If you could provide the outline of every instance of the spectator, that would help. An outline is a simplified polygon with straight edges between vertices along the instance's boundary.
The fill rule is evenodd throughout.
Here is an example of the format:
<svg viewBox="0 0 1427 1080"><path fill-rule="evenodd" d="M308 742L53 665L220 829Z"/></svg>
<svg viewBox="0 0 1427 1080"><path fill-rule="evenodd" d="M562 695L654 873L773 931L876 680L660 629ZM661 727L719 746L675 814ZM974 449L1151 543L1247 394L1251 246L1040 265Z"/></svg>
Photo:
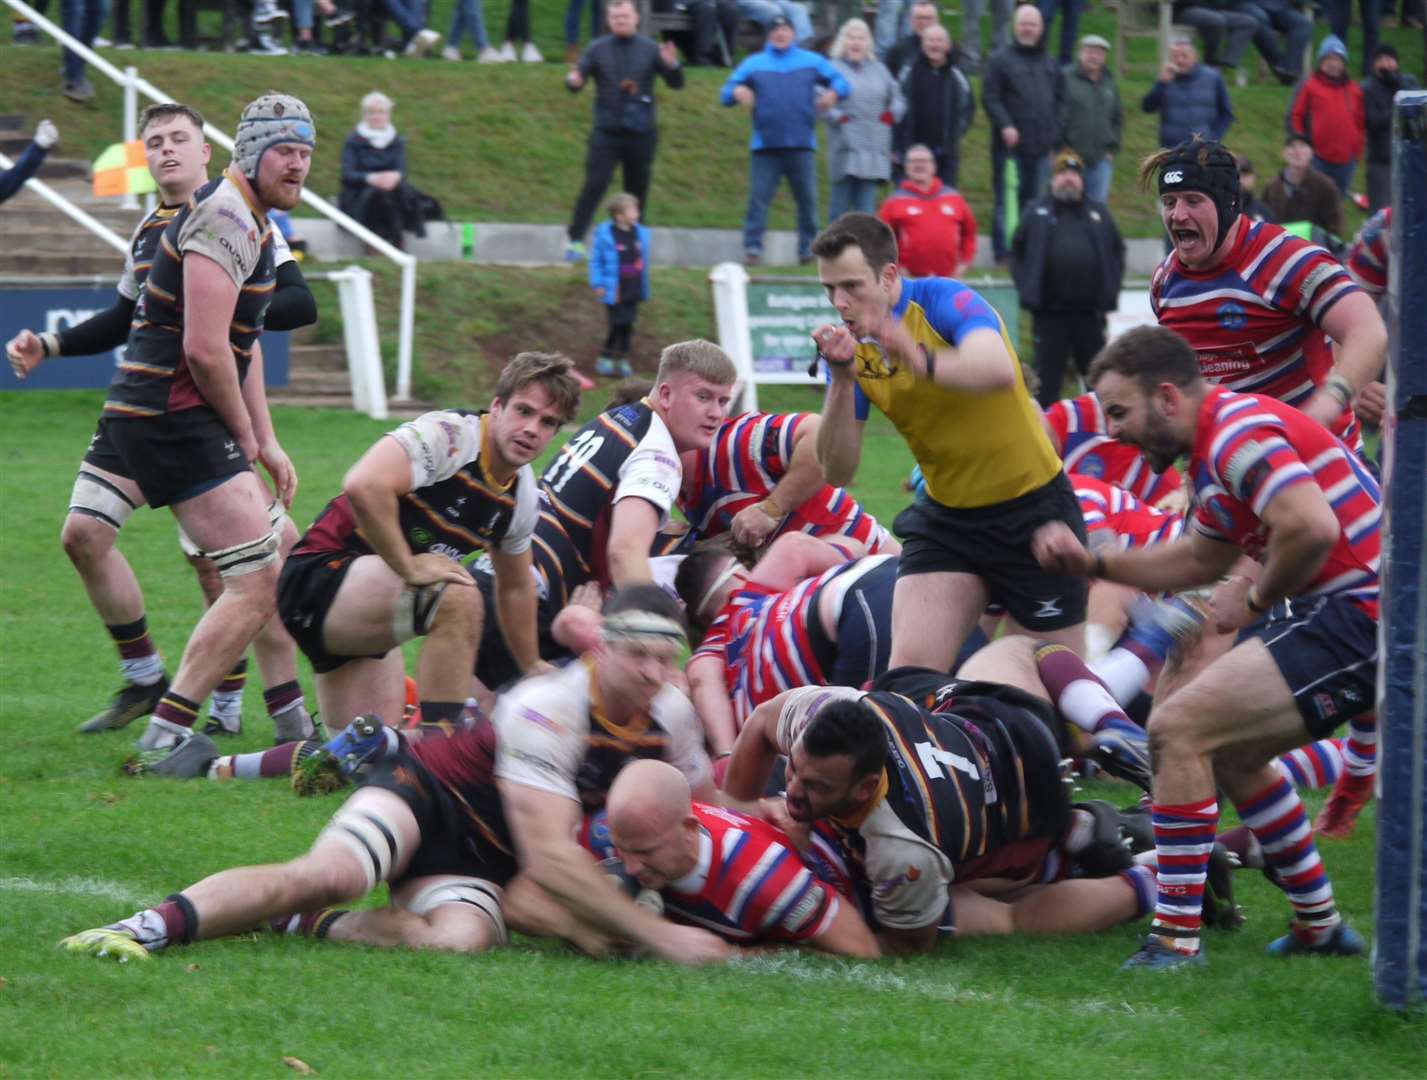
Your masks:
<svg viewBox="0 0 1427 1080"><path fill-rule="evenodd" d="M903 0L878 0L876 15L876 55L885 61L890 53L900 41L910 22L909 15L910 6Z"/></svg>
<svg viewBox="0 0 1427 1080"><path fill-rule="evenodd" d="M441 40L441 34L425 27L423 10L418 0L382 0L388 15L399 26L402 36L400 51L407 57L420 58L426 56ZM514 0L517 4L523 0Z"/></svg>
<svg viewBox="0 0 1427 1080"><path fill-rule="evenodd" d="M640 221L640 206L632 194L620 193L607 204L611 219L595 229L589 268L589 282L597 297L605 306L609 331L596 364L597 375L627 378L634 374L628 358L639 303L649 298L650 232Z"/></svg>
<svg viewBox="0 0 1427 1080"><path fill-rule="evenodd" d="M921 52L921 35L925 30L939 21L936 3L932 0L917 0L912 4L908 22L910 30L885 52L884 61L894 78L900 78L906 68Z"/></svg>
<svg viewBox="0 0 1427 1080"><path fill-rule="evenodd" d="M1016 9L1013 27L1014 42L994 52L988 62L983 83L983 104L991 121L992 177L994 200L992 231L993 250L998 263L1007 257L1006 212L1006 164L1014 162L1019 182L1017 197L1018 211L1039 194L1046 181L1050 155L1062 141L1058 120L1064 80L1061 70L1043 47L1043 20L1038 8L1028 2Z"/></svg>
<svg viewBox="0 0 1427 1080"><path fill-rule="evenodd" d="M1255 171L1249 158L1243 155L1234 155L1240 183L1240 212L1251 221L1265 221L1277 223L1273 214L1255 194L1257 180Z"/></svg>
<svg viewBox="0 0 1427 1080"><path fill-rule="evenodd" d="M1417 89L1418 83L1414 76L1400 72L1397 52L1391 44L1378 45L1372 60L1372 74L1361 83L1366 129L1366 152L1367 196L1371 214L1391 204L1391 175L1393 98L1397 91Z"/></svg>
<svg viewBox="0 0 1427 1080"><path fill-rule="evenodd" d="M929 146L935 156L938 176L948 186L955 187L959 176L959 145L973 121L975 110L974 92L968 80L952 61L950 37L944 27L936 25L925 29L921 39L922 51L903 73L900 84L907 108L896 133L897 157L901 157L905 148L915 144Z"/></svg>
<svg viewBox="0 0 1427 1080"><path fill-rule="evenodd" d="M823 57L794 45L794 28L786 17L779 15L773 20L765 48L741 62L722 87L721 100L725 106L746 105L753 110L750 146L750 192L744 227L745 262L751 265L760 263L768 209L781 179L786 176L797 206L799 262L811 261L810 246L817 232L816 117L849 95L851 88L842 74Z"/></svg>
<svg viewBox="0 0 1427 1080"><path fill-rule="evenodd" d="M1063 151L1056 159L1049 193L1028 206L1013 237L1011 266L1022 306L1031 311L1034 319L1035 365L1040 378L1039 403L1044 409L1060 398L1068 359L1072 357L1082 378L1105 343L1106 312L1117 309L1125 262L1125 245L1105 204L1085 198L1083 161L1072 151Z"/></svg>
<svg viewBox="0 0 1427 1080"><path fill-rule="evenodd" d="M564 60L567 65L573 65L578 61L581 51L579 45L580 16L583 8L588 4L590 11L590 32L591 40L598 37L603 18L603 0L568 0L564 26L564 36L566 47Z"/></svg>
<svg viewBox="0 0 1427 1080"><path fill-rule="evenodd" d="M1358 0L1359 12L1363 35L1361 54L1363 58L1363 75L1368 73L1369 58L1375 53L1379 38L1379 22L1381 18L1383 5L1382 0ZM1346 47L1351 21L1351 0L1322 0L1318 5L1326 16L1332 35L1338 38Z"/></svg>
<svg viewBox="0 0 1427 1080"><path fill-rule="evenodd" d="M61 0L61 24L64 31L86 46L92 46L107 8L104 0ZM95 91L86 74L86 65L77 53L65 48L62 60L62 90L63 96L76 103L85 103L93 99Z"/></svg>
<svg viewBox="0 0 1427 1080"><path fill-rule="evenodd" d="M737 8L740 18L757 23L766 34L770 34L778 17L786 20L794 30L794 43L801 44L813 39L814 30L806 5L792 0L737 0Z"/></svg>
<svg viewBox="0 0 1427 1080"><path fill-rule="evenodd" d="M684 52L690 65L725 66L725 53L721 47L720 38L731 48L736 39L739 18L734 0L653 0L653 10L660 13L681 12L687 15L691 24L689 31L670 35Z"/></svg>
<svg viewBox="0 0 1427 1080"><path fill-rule="evenodd" d="M1121 145L1123 118L1122 104L1117 85L1106 67L1110 42L1098 35L1088 35L1081 40L1077 64L1064 68L1065 82L1059 120L1063 144L1073 150L1085 164L1084 185L1086 198L1094 202L1107 203L1113 172L1113 160Z"/></svg>
<svg viewBox="0 0 1427 1080"><path fill-rule="evenodd" d="M610 33L593 41L564 79L570 92L578 92L591 77L595 82L594 120L587 146L584 181L571 217L565 259L573 263L586 257L583 239L617 164L622 168L623 189L633 195L641 209L646 206L657 139L654 81L656 74L674 91L684 86L684 76L671 41L660 44L638 33L639 14L633 0L609 0L605 11Z"/></svg>
<svg viewBox="0 0 1427 1080"><path fill-rule="evenodd" d="M1291 132L1302 134L1313 147L1313 167L1331 178L1344 198L1348 195L1357 162L1366 145L1366 121L1363 88L1349 77L1347 69L1347 53L1342 41L1330 34L1319 44L1317 70L1296 90L1288 114L1288 127Z"/></svg>
<svg viewBox="0 0 1427 1080"><path fill-rule="evenodd" d="M902 90L883 63L873 54L871 29L863 19L850 19L842 25L830 51L832 66L839 71L852 89L847 98L823 114L828 127L827 146L827 170L830 183L829 222L851 209L871 214L876 210L878 185L890 179L893 126L902 118L905 108Z"/></svg>
<svg viewBox="0 0 1427 1080"><path fill-rule="evenodd" d="M1161 147L1174 147L1197 133L1211 141L1221 141L1234 120L1227 89L1221 76L1210 67L1199 63L1193 42L1186 37L1176 37L1171 41L1169 62L1162 69L1158 80L1142 100L1142 110L1147 113L1160 112L1159 141Z"/></svg>
<svg viewBox="0 0 1427 1080"><path fill-rule="evenodd" d="M1344 234L1342 205L1340 192L1331 179L1313 166L1314 156L1311 145L1301 133L1292 133L1286 139L1283 151L1284 167L1281 173L1267 184L1263 196L1263 201L1275 221L1285 226L1301 223L1320 229L1335 241L1340 241Z"/></svg>
<svg viewBox="0 0 1427 1080"><path fill-rule="evenodd" d="M1193 0L1173 5L1174 23L1191 27L1199 32L1204 42L1204 58L1207 65L1218 68L1238 68L1242 58L1259 27L1258 20L1244 12L1230 9L1235 0Z"/></svg>
<svg viewBox="0 0 1427 1080"><path fill-rule="evenodd" d="M968 75L980 74L982 66L981 37L981 24L987 0L963 0L963 33L962 46L963 66ZM1006 46L1010 39L1009 32L1015 0L990 0L992 11L992 25L991 48L993 52Z"/></svg>
<svg viewBox="0 0 1427 1080"><path fill-rule="evenodd" d="M1051 26L1058 8L1063 13L1057 62L1063 66L1070 64L1072 59L1072 49L1076 39L1081 15L1086 4L1086 0L1039 0L1039 6L1045 26L1046 36L1049 40Z"/></svg>
<svg viewBox="0 0 1427 1080"><path fill-rule="evenodd" d="M877 215L891 227L896 237L900 266L909 277L955 277L974 261L977 246L976 223L971 208L957 191L938 177L936 159L931 149L923 145L913 145L907 149L904 160L907 176L895 193L882 204Z"/></svg>
<svg viewBox="0 0 1427 1080"><path fill-rule="evenodd" d="M435 203L407 181L406 144L391 122L393 104L390 97L373 90L361 100L361 120L343 144L339 208L394 246L402 248L404 231L409 231L419 237L425 236L424 220L440 216L439 207L430 212Z"/></svg>
<svg viewBox="0 0 1427 1080"><path fill-rule="evenodd" d="M355 17L350 9L342 10L331 0L293 0L292 15L294 46L296 51L301 53L324 54L327 50L316 42L314 35L315 17L320 14L326 27L332 30L351 21ZM160 48L168 46L161 44L148 44L148 38L156 25L161 36L161 25L149 20L145 32L146 48ZM164 0L149 0L161 7Z"/></svg>
<svg viewBox="0 0 1427 1080"><path fill-rule="evenodd" d="M1292 0L1235 0L1234 9L1255 19L1258 26L1252 38L1255 46L1280 83L1291 86L1302 76L1304 52L1312 36L1312 21L1298 9ZM1281 46L1279 39L1280 34L1284 37Z"/></svg>
<svg viewBox="0 0 1427 1080"><path fill-rule="evenodd" d="M531 39L530 17L529 8L530 0L511 0L511 6L506 24L505 39L500 51L501 62L513 62L517 60L534 63L543 62L543 57Z"/></svg>
<svg viewBox="0 0 1427 1080"><path fill-rule="evenodd" d="M477 62L482 63L502 63L501 53L491 46L484 20L482 0L455 0L447 36L447 44L442 51L442 58L448 61L460 61L463 57L460 49L461 37L468 33L477 52ZM597 0L591 0L597 5Z"/></svg>
<svg viewBox="0 0 1427 1080"><path fill-rule="evenodd" d="M11 197L32 177L37 173L48 152L59 141L58 129L50 120L44 119L38 124L32 141L10 169L0 173L0 204Z"/></svg>

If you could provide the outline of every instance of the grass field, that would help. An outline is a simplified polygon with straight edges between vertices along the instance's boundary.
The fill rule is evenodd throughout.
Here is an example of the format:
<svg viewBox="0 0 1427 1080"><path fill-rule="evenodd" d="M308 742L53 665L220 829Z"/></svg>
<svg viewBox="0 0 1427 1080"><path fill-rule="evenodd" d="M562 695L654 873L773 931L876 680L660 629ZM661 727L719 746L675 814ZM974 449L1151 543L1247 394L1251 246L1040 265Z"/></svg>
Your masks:
<svg viewBox="0 0 1427 1080"><path fill-rule="evenodd" d="M1427 1053L1427 1027L1382 1012L1373 1004L1368 961L1273 961L1262 955L1263 944L1282 931L1287 906L1257 874L1240 874L1240 898L1250 919L1240 934L1210 938L1210 967L1175 978L1117 973L1141 931L1132 926L1081 939L945 942L927 958L860 965L789 953L749 958L721 970L685 971L650 962L594 962L530 941L480 958L381 951L257 935L168 951L145 964L122 966L62 955L54 947L63 935L119 918L227 865L284 859L304 850L338 800L297 800L283 784L138 781L120 777L115 764L137 731L85 738L70 733L115 687L114 652L56 543L72 474L101 400L94 392L0 395L0 628L0 1074L4 1076L292 1076L282 1057L295 1056L325 1076L783 1076L1163 1077L1197 1073L1234 1077L1373 1078L1420 1076ZM127 526L123 546L146 588L151 626L172 666L200 608L167 514L142 512ZM383 428L357 415L286 409L275 420L304 481L293 516L304 526L333 492L344 469ZM1324 845L1343 908L1361 930L1372 931L1373 814L1369 808L1353 841ZM886 423L872 424L858 493L883 521L895 514L908 458ZM240 749L261 748L270 732L252 679ZM770 393L774 408L809 407L805 392Z"/></svg>

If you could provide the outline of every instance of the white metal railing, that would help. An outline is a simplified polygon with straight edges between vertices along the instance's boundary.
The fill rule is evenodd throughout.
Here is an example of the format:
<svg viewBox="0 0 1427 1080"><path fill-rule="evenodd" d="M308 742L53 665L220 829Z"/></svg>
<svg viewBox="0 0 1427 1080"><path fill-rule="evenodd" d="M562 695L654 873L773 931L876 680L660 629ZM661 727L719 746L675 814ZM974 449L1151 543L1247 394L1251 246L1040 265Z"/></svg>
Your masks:
<svg viewBox="0 0 1427 1080"><path fill-rule="evenodd" d="M401 302L398 339L398 365L395 400L410 399L414 321L416 258L394 246L319 196L304 188L301 198L304 202L400 266L402 271ZM139 76L135 67L122 71L21 0L2 0L5 4L60 43L73 51L124 90L124 139L129 142L137 138L137 96L141 94L158 104L176 100ZM206 122L204 132L210 140L231 152L233 145L231 136Z"/></svg>
<svg viewBox="0 0 1427 1080"><path fill-rule="evenodd" d="M129 250L128 242L103 223L96 219L39 179L32 177L24 185L25 189L33 191L73 220L99 237L123 255L127 255ZM15 162L0 152L0 168L8 169L13 167Z"/></svg>

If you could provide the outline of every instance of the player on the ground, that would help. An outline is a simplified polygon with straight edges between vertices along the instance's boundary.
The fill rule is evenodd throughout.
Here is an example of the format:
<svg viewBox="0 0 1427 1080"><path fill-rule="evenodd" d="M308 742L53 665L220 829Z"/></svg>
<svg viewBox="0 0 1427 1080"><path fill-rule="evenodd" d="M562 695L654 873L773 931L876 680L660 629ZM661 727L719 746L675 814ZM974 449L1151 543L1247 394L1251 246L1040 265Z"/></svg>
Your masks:
<svg viewBox="0 0 1427 1080"><path fill-rule="evenodd" d="M836 828L871 887L872 913L882 951L901 953L929 951L942 927L951 925L957 935L1084 932L1107 927L1147 912L1152 906L1154 873L1144 867L1126 867L1105 878L1063 879L1067 854L1088 841L1067 796L1060 766L1066 747L1037 672L1032 642L1012 636L978 652L953 678L920 668L889 672L869 693L846 687L795 688L758 707L739 735L724 786L735 799L761 794L777 754L788 756L786 810L794 822L828 821Z"/></svg>
<svg viewBox="0 0 1427 1080"><path fill-rule="evenodd" d="M726 417L737 372L726 352L708 341L692 340L668 346L662 353L654 388L647 398L604 411L572 435L540 479L540 511L533 535L532 553L538 592L539 655L548 660L565 654L550 634L550 625L578 586L593 580L603 589L654 580L649 561L656 534L666 523L682 482L681 453L706 448ZM521 672L500 633L499 619L486 618L475 674L485 687L493 691ZM483 559L473 573L488 612L493 608L494 576Z"/></svg>
<svg viewBox="0 0 1427 1080"><path fill-rule="evenodd" d="M118 650L124 684L108 707L78 727L86 734L115 729L151 712L168 686L161 657L148 632L143 596L132 568L115 545L119 531L143 496L100 426L91 441L72 494L60 540ZM18 378L23 378L47 358L98 354L124 345L130 332L134 311L163 232L194 192L206 182L211 149L203 137L203 117L183 103L149 105L141 115L138 127L149 171L158 186L161 202L135 229L113 306L81 323L57 332L22 331L7 344L7 354ZM276 620L269 620L253 642L265 685L265 697L280 740L303 738L312 732L296 677L295 646ZM267 329L290 330L315 321L315 302L280 233L274 233L276 277L264 324ZM238 730L246 659L241 659L210 699L210 727ZM269 515L285 552L298 535L285 511L295 491L296 476L289 466L287 486L269 501ZM208 605L222 592L222 583L210 560L192 555L196 550L180 528L180 542L194 567ZM280 447L269 451L274 462L282 460Z"/></svg>
<svg viewBox="0 0 1427 1080"><path fill-rule="evenodd" d="M1149 724L1154 774L1154 828L1162 887L1150 936L1128 964L1161 969L1204 960L1199 941L1201 889L1218 816L1217 784L1259 840L1295 911L1292 931L1269 946L1272 954L1358 954L1363 941L1340 916L1298 794L1272 762L1275 756L1329 734L1340 723L1371 708L1376 670L1380 495L1376 480L1346 444L1290 406L1265 396L1242 394L1206 382L1194 350L1168 328L1141 326L1109 344L1092 366L1090 378L1116 437L1140 448L1157 468L1189 453L1196 506L1191 534L1176 543L1132 551L1091 553L1069 530L1048 525L1037 538L1037 555L1050 566L1155 591L1216 583L1244 553L1264 564L1255 584L1232 581L1216 590L1211 606L1220 629L1241 628L1239 644L1154 708ZM1262 617L1285 598L1295 601L1287 617L1264 622Z"/></svg>
<svg viewBox="0 0 1427 1080"><path fill-rule="evenodd" d="M151 507L169 506L193 544L212 558L224 580L224 593L195 626L172 684L158 702L140 743L141 750L165 749L191 734L200 704L228 673L274 610L279 545L267 512L268 498L250 463L260 460L282 493L290 494L293 468L272 437L260 364L251 363L276 276L269 210L295 207L310 167L316 132L306 106L294 97L270 92L244 108L235 136L234 160L223 176L200 187L164 230L136 310L125 359L118 366L105 403L101 431Z"/></svg>
<svg viewBox="0 0 1427 1080"><path fill-rule="evenodd" d="M805 413L777 414L750 412L725 419L709 448L683 455L684 480L677 504L699 540L731 532L735 541L756 549L788 532L804 532L814 536L845 536L864 545L871 554L900 552L900 545L845 489L827 484L817 459L816 447L820 416Z"/></svg>
<svg viewBox="0 0 1427 1080"><path fill-rule="evenodd" d="M1086 476L1115 485L1151 506L1160 507L1167 499L1175 503L1183 481L1178 470L1172 466L1161 473L1154 472L1139 452L1110 438L1102 406L1092 392L1075 398L1058 400L1046 409L1044 415L1054 445L1064 464L1065 471L1074 477Z"/></svg>
<svg viewBox="0 0 1427 1080"><path fill-rule="evenodd" d="M643 760L626 765L610 788L603 831L606 842L591 845L596 854L610 853L642 887L659 892L666 917L706 928L738 944L777 943L801 944L830 953L867 958L880 954L875 940L855 905L813 874L786 833L767 822L733 810L692 800L687 779L676 769L661 761Z"/></svg>
<svg viewBox="0 0 1427 1080"><path fill-rule="evenodd" d="M172 944L245 932L269 919L286 932L367 943L479 951L505 941L507 915L516 928L557 933L588 945L606 937L632 941L667 959L696 964L725 958L729 947L705 930L671 924L638 907L612 884L575 839L581 812L600 807L617 772L633 757L662 758L681 770L700 801L719 800L692 707L668 682L686 640L676 603L655 586L632 586L612 599L606 612L604 649L559 671L526 679L502 698L493 720L447 738L429 739L382 761L338 811L308 853L284 864L225 870L128 919L65 939L67 950L117 958L139 958ZM363 896L382 881L391 884L392 907L346 912L331 906ZM521 916L502 911L502 890L519 871L528 886Z"/></svg>
<svg viewBox="0 0 1427 1080"><path fill-rule="evenodd" d="M877 405L900 430L927 478L927 497L902 512L892 528L903 540L893 614L891 664L947 670L991 599L1003 604L1019 629L1082 649L1087 590L1083 581L1039 567L1030 553L1030 537L1040 524L1058 519L1083 535L1078 507L999 316L980 295L951 279L903 279L898 272L896 243L890 228L870 214L846 214L823 231L813 245L822 282L843 323L820 326L812 336L831 373L818 438L818 455L829 483L847 485L857 470L869 402Z"/></svg>
<svg viewBox="0 0 1427 1080"><path fill-rule="evenodd" d="M1221 144L1195 138L1146 158L1139 174L1145 187L1157 182L1161 217L1174 248L1154 273L1149 291L1158 323L1176 332L1195 349L1204 378L1233 390L1267 395L1299 408L1344 439L1353 449L1360 449L1360 434L1350 403L1381 371L1387 342L1386 329L1370 298L1354 285L1347 272L1326 250L1287 233L1281 226L1247 219L1241 212L1241 190L1235 157Z"/></svg>

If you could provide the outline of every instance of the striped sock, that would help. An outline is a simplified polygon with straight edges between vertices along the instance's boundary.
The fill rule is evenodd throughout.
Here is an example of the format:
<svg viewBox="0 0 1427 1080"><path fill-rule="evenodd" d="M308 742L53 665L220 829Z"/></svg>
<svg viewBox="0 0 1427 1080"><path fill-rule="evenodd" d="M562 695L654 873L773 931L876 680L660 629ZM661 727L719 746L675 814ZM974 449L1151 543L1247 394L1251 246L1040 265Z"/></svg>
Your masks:
<svg viewBox="0 0 1427 1080"><path fill-rule="evenodd" d="M1156 845L1158 894L1151 931L1165 938L1178 950L1189 953L1198 952L1204 890L1208 864L1213 848L1219 812L1216 800L1212 798L1192 803L1177 805L1155 803L1151 812Z"/></svg>
<svg viewBox="0 0 1427 1080"><path fill-rule="evenodd" d="M273 918L268 922L275 933L305 936L322 939L327 937L333 925L339 918L348 913L348 909L323 908L316 911Z"/></svg>
<svg viewBox="0 0 1427 1080"><path fill-rule="evenodd" d="M1344 764L1343 741L1339 739L1325 739L1290 751L1280 756L1276 761L1280 768L1297 787L1316 789L1333 786L1342 772Z"/></svg>
<svg viewBox="0 0 1427 1080"><path fill-rule="evenodd" d="M119 655L122 675L131 684L147 686L157 683L164 673L162 659L148 631L146 617L141 615L139 619L128 624L106 624L106 628L114 642Z"/></svg>
<svg viewBox="0 0 1427 1080"><path fill-rule="evenodd" d="M296 706L304 705L304 696L300 685L297 680L292 680L265 690L263 695L266 708L270 717L276 717Z"/></svg>
<svg viewBox="0 0 1427 1080"><path fill-rule="evenodd" d="M1143 739L1144 733L1126 715L1111 695L1107 687L1086 665L1077 654L1064 646L1055 644L1039 647L1035 652L1038 674L1063 718L1086 732L1095 733L1108 728L1116 728L1138 739Z"/></svg>
<svg viewBox="0 0 1427 1080"><path fill-rule="evenodd" d="M1281 775L1273 783L1238 805L1240 817L1262 844L1265 862L1274 872L1278 883L1285 892L1295 911L1294 933L1306 942L1313 943L1329 935L1340 921L1335 905L1331 884L1313 840L1312 830L1299 797L1287 778Z"/></svg>
<svg viewBox="0 0 1427 1080"><path fill-rule="evenodd" d="M1343 744L1343 761L1348 773L1358 777L1367 777L1376 775L1377 745L1377 722L1375 713L1370 713L1350 720L1348 738Z"/></svg>
<svg viewBox="0 0 1427 1080"><path fill-rule="evenodd" d="M219 721L227 730L236 731L241 725L242 698L247 676L248 664L247 658L243 656L218 685L209 698L208 713L211 718Z"/></svg>
<svg viewBox="0 0 1427 1080"><path fill-rule="evenodd" d="M198 714L199 705L169 689L161 698L153 713L154 717L191 730Z"/></svg>

